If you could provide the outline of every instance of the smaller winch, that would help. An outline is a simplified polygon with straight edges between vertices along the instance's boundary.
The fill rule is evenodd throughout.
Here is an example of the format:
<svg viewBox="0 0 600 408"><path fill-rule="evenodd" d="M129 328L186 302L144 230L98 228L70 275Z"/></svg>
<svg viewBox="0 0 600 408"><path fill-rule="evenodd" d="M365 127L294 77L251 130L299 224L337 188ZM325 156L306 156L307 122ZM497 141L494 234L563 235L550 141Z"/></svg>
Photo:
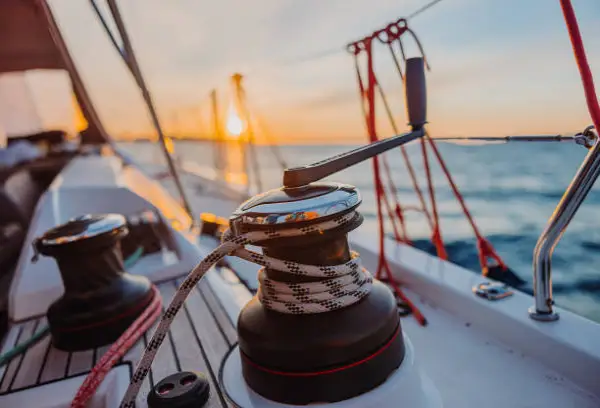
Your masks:
<svg viewBox="0 0 600 408"><path fill-rule="evenodd" d="M119 241L128 233L125 217L115 214L82 216L49 230L34 241L34 252L54 258L58 264L64 288L64 294L49 307L47 316L54 347L68 351L83 350L102 346L114 342L146 308L154 296L149 279L142 276L134 276L125 272Z"/></svg>

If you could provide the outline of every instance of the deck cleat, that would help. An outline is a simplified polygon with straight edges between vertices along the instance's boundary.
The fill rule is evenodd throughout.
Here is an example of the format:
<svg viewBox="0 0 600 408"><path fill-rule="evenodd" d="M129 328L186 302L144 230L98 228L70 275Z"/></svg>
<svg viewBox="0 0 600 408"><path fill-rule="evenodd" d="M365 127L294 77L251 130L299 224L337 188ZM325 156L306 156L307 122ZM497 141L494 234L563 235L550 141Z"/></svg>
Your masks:
<svg viewBox="0 0 600 408"><path fill-rule="evenodd" d="M147 400L148 408L201 408L207 405L210 395L210 384L208 378L203 374L198 372L182 371L168 376L158 382L148 394Z"/></svg>
<svg viewBox="0 0 600 408"><path fill-rule="evenodd" d="M34 252L56 259L64 286L64 294L48 308L47 317L54 346L59 349L68 351L85 350L106 345L115 341L144 310L154 297L149 280L142 276L134 276L125 272L120 247L120 241L128 232L125 218L119 214L85 215L49 230L34 241Z"/></svg>

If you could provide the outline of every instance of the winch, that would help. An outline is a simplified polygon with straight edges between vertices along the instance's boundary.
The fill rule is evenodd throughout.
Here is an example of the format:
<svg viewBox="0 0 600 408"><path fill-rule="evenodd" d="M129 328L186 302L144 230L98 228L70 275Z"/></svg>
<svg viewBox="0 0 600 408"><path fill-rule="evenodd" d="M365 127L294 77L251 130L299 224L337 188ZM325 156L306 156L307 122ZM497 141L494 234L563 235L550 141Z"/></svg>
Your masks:
<svg viewBox="0 0 600 408"><path fill-rule="evenodd" d="M64 288L64 294L48 308L47 315L54 347L67 351L84 350L106 345L115 341L144 310L154 297L149 280L142 276L125 273L119 241L128 233L125 217L117 214L85 215L49 230L34 241L35 252L40 254L54 258L58 264Z"/></svg>
<svg viewBox="0 0 600 408"><path fill-rule="evenodd" d="M253 390L269 399L292 404L307 404L322 401L333 402L350 398L368 391L383 382L401 363L404 356L404 344L395 299L390 290L378 281L374 281L369 294L355 304L324 313L294 313L293 304L289 304L292 313L275 312L256 296L241 312L237 326L244 378ZM281 260L320 266L325 270L330 266L344 264L352 260L346 234L361 225L362 217L354 211L361 201L359 193L353 186L331 183L314 183L303 187L274 190L256 197L241 206L232 216L231 225L236 234L269 229L274 232L279 229L304 228L351 213L350 221L330 230L300 236L266 241L262 244L264 255ZM311 290L303 287L299 283L323 283L332 287L331 292L335 293L331 278L291 274L267 267L264 272L267 278L275 282L286 283L296 294L299 304ZM268 290L262 281L261 291Z"/></svg>

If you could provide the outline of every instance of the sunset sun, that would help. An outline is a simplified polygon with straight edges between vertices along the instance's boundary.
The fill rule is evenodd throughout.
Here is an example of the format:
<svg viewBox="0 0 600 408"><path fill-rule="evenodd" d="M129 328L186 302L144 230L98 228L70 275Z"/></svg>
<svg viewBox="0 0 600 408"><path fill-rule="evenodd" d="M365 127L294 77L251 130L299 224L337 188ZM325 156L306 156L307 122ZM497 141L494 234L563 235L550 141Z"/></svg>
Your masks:
<svg viewBox="0 0 600 408"><path fill-rule="evenodd" d="M226 128L228 132L231 136L238 137L240 136L244 129L243 123L241 119L233 105L231 105L228 111L226 123Z"/></svg>

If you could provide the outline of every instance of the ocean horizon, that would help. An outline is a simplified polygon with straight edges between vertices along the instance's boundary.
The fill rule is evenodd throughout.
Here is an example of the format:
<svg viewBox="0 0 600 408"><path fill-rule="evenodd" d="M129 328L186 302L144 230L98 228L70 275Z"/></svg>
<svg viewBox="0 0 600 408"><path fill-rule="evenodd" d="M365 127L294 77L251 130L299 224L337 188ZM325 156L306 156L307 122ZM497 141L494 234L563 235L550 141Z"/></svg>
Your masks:
<svg viewBox="0 0 600 408"><path fill-rule="evenodd" d="M532 279L532 253L538 238L586 154L586 149L573 143L509 143L474 145L470 144L438 143L441 152L478 226L510 268L530 286ZM600 187L595 186L572 221L555 250L552 260L552 273L555 299L558 306L600 322L600 274L595 266L600 260ZM430 156L442 232L451 261L480 273L473 233L462 212L440 168ZM367 161L326 179L352 184L360 190L363 200L359 210L365 218L364 225L356 233L377 235L377 222L372 165ZM358 145L346 144L329 145L281 145L276 148L288 167L307 164L344 152ZM210 169L215 167L215 144L208 142L175 141L175 151L179 160ZM273 146L262 145L256 147L263 190L280 187L282 178L282 164L273 151ZM390 151L387 156L401 203L405 208L419 204L399 151ZM119 146L142 164L146 163L155 165L164 161L157 143L120 142ZM420 248L427 248L430 232L424 216L417 211L407 211L406 218L408 235ZM221 164L232 174L244 174L240 152L232 152L238 144L230 142ZM420 146L413 143L407 149L422 189L426 191L425 177ZM257 277L247 277L252 281Z"/></svg>

